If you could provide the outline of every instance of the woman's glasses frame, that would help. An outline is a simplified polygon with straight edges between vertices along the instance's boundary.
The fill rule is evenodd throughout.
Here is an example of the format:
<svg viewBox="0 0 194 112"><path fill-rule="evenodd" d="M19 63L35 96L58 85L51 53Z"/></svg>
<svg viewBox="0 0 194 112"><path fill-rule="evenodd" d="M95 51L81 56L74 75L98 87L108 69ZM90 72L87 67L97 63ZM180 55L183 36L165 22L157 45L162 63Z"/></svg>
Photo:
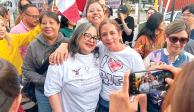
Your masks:
<svg viewBox="0 0 194 112"><path fill-rule="evenodd" d="M189 38L182 37L174 36L170 36L168 37L170 42L173 43L177 43L179 41L180 44L186 44L189 40Z"/></svg>
<svg viewBox="0 0 194 112"><path fill-rule="evenodd" d="M86 32L84 33L83 34L85 40L89 40L94 39L95 40L99 40L98 36L97 35L93 36L91 35L93 34L87 33Z"/></svg>
<svg viewBox="0 0 194 112"><path fill-rule="evenodd" d="M25 13L26 15L35 19L39 19L40 17L40 15L31 15L27 13Z"/></svg>

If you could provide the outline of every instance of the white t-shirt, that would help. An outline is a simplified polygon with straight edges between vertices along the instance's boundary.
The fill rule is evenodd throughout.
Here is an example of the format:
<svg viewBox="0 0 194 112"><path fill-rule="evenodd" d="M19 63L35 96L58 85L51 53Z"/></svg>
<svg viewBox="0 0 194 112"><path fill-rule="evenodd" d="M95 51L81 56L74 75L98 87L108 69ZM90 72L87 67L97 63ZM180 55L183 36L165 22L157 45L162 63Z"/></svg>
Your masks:
<svg viewBox="0 0 194 112"><path fill-rule="evenodd" d="M145 67L142 59L140 55L134 50L128 46L124 50L116 52L112 52L107 49L103 44L98 44L100 53L100 77L101 75L103 85L102 88L100 95L104 100L109 101L109 95L110 95L112 91L120 89L122 86L124 78L124 73L128 70L130 70L132 72L145 70Z"/></svg>
<svg viewBox="0 0 194 112"><path fill-rule="evenodd" d="M99 94L101 89L102 83L101 79L99 75L99 60L95 58L93 54L85 55L79 54L77 53L73 59L70 55L67 60L62 63L64 64L58 65L53 65L49 66L47 73L44 89L45 91L44 90L45 95L49 97L58 93L60 94L61 99L61 103L63 107L63 111L66 112L94 112L96 108L98 100L99 100Z"/></svg>

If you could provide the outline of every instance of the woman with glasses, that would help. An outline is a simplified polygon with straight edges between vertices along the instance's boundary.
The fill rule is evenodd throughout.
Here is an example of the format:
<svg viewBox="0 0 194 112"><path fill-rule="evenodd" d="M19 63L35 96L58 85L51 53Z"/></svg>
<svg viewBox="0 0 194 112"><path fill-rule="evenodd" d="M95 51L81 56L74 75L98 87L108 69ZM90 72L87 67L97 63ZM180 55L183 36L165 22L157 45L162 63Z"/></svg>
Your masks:
<svg viewBox="0 0 194 112"><path fill-rule="evenodd" d="M152 63L157 62L155 63L163 62L163 63L177 67L179 67L183 64L188 62L192 60L194 57L193 55L183 50L185 46L189 40L189 36L190 32L188 25L182 21L175 21L168 25L165 31L166 39L166 48L161 49L157 50L154 51L149 54L145 59L145 63L146 67L149 67Z"/></svg>
<svg viewBox="0 0 194 112"><path fill-rule="evenodd" d="M101 88L102 82L99 73L99 59L98 48L96 48L97 39L97 31L95 27L90 23L84 23L80 25L79 25L77 29L73 32L72 39L70 40L69 49L69 55L67 60L65 61L60 65L55 65L49 66L47 73L44 89L45 91L45 95L49 97L49 99L53 112L95 112L95 111L99 97L99 95Z"/></svg>
<svg viewBox="0 0 194 112"><path fill-rule="evenodd" d="M17 17L16 16L15 25L19 24L22 19L22 16L23 10L26 6L27 5L31 4L33 3L29 0L19 0L18 3L18 9L19 13Z"/></svg>
<svg viewBox="0 0 194 112"><path fill-rule="evenodd" d="M18 110L21 100L22 97L21 92L21 87L18 75L18 73L15 67L10 63L9 62L2 59L0 59L0 112L18 112Z"/></svg>
<svg viewBox="0 0 194 112"><path fill-rule="evenodd" d="M101 22L105 19L105 15L103 7L103 5L97 0L98 1L93 1L89 2L89 3L86 8L86 19L84 19L80 21L79 20L77 24L76 25L77 28L81 23L88 22L92 23L98 30L98 28ZM63 43L63 45L62 43L58 49L57 47L57 50L55 52L51 54L49 58L49 62L52 64L61 64L59 63L63 62L64 58L67 58L66 55L68 51L66 50L67 48L67 43Z"/></svg>
<svg viewBox="0 0 194 112"><path fill-rule="evenodd" d="M98 27L99 29L100 39L103 43L99 42L98 44L99 50L99 55L100 61L99 59L100 68L100 72L98 75L100 76L103 83L103 87L101 91L101 97L99 103L98 110L96 111L101 112L108 112L109 110L109 95L112 91L116 90L121 87L122 83L123 77L124 72L129 69L132 71L140 71L145 69L141 56L134 50L122 43L122 31L116 21L108 19L102 22L100 27ZM138 110L137 109L138 100L140 102L141 112L145 112L146 110L146 101L145 97L142 95L135 97L132 103L134 106L134 110ZM68 48L63 47L63 49L62 53L64 53L64 51ZM50 58L52 63L52 59L53 59L57 58L54 56L56 58ZM85 58L86 62L87 62L88 58ZM58 50L57 53L62 51ZM63 61L62 56L58 56L61 57ZM71 46L71 42L69 45ZM56 74L52 74L50 75L54 75ZM95 16L95 11L94 14Z"/></svg>
<svg viewBox="0 0 194 112"><path fill-rule="evenodd" d="M168 25L165 31L166 41L166 48L159 49L152 52L146 57L144 61L145 65L148 69L150 67L155 68L152 66L157 66L161 64L165 64L174 66L175 67L181 67L182 65L191 61L194 59L194 56L191 54L185 51L184 52L184 47L189 40L190 31L188 25L186 24L182 21L174 21ZM160 110L160 106L162 102L160 103L157 102L160 101L164 98L162 96L161 98L158 92L158 94L152 94L148 95L148 109L151 109L152 112L157 112ZM159 97L155 97L158 95Z"/></svg>

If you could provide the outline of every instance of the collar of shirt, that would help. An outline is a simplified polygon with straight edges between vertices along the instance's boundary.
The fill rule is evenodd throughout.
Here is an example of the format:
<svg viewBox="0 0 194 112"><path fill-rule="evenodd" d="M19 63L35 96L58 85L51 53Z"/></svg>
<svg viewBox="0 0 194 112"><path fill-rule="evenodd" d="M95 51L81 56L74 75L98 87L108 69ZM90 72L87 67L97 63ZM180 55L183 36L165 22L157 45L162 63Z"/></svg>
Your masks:
<svg viewBox="0 0 194 112"><path fill-rule="evenodd" d="M30 31L30 30L22 21L22 19L20 22L23 27L28 31Z"/></svg>
<svg viewBox="0 0 194 112"><path fill-rule="evenodd" d="M164 48L164 54L168 56L169 56L169 54L166 48ZM179 56L178 54L177 56L176 56L174 61L176 61Z"/></svg>

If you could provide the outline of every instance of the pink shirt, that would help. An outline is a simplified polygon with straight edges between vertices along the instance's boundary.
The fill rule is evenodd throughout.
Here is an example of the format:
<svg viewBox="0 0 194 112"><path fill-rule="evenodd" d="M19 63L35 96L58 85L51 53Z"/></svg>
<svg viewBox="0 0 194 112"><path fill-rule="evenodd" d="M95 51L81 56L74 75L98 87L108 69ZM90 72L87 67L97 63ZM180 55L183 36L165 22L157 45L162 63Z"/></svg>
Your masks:
<svg viewBox="0 0 194 112"><path fill-rule="evenodd" d="M10 33L12 34L16 34L25 33L29 31L29 29L25 26L23 22L21 21L20 23L13 27L11 29Z"/></svg>
<svg viewBox="0 0 194 112"><path fill-rule="evenodd" d="M24 24L21 20L20 23L13 27L12 28L10 32L12 34L16 34L25 33L29 31L29 30ZM24 46L23 45L20 49L20 55L21 53L23 60L26 54L28 45Z"/></svg>

